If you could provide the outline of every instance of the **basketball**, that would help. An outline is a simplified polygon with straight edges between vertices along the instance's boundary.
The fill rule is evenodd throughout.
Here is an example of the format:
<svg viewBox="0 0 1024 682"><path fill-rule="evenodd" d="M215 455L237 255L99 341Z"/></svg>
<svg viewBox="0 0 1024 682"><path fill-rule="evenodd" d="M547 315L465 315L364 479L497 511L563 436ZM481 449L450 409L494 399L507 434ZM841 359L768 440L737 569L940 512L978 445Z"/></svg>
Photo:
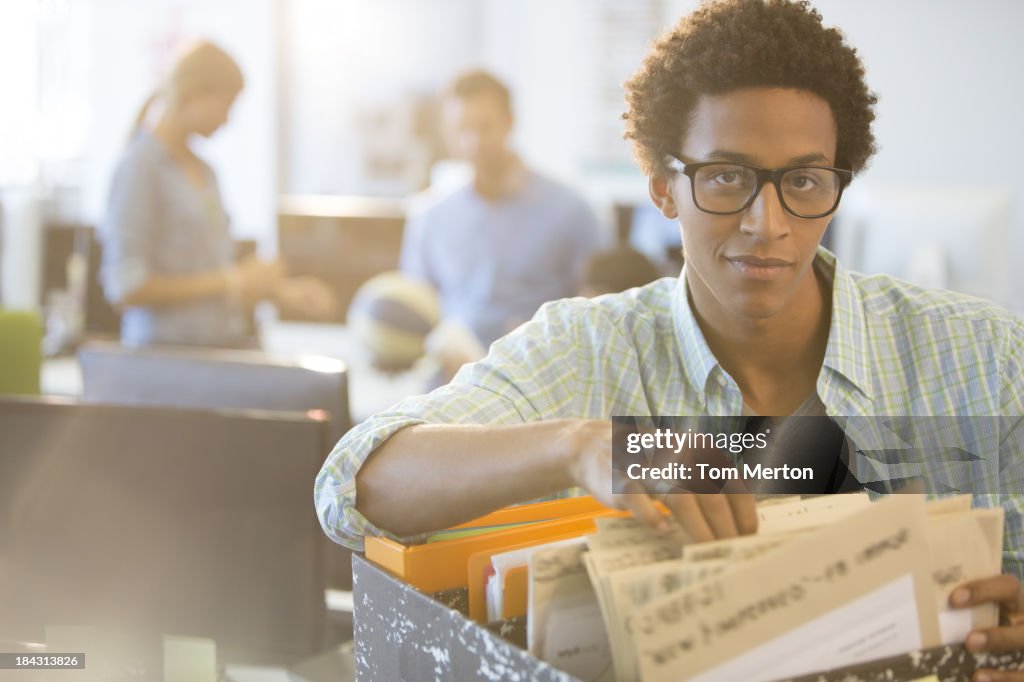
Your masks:
<svg viewBox="0 0 1024 682"><path fill-rule="evenodd" d="M347 325L352 334L367 351L374 366L388 370L407 369L424 354L424 340L441 318L440 304L436 292L430 285L407 277L399 272L385 272L373 277L360 286L352 301L347 314Z"/></svg>

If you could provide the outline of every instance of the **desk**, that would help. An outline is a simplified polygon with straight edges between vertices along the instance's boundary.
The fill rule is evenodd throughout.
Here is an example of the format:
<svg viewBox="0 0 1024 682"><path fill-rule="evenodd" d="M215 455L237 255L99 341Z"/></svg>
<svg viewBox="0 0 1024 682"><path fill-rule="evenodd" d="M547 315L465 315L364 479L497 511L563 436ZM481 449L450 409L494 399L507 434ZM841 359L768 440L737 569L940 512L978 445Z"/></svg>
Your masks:
<svg viewBox="0 0 1024 682"><path fill-rule="evenodd" d="M422 393L437 370L429 361L423 361L406 372L395 374L385 373L373 367L369 353L347 330L344 325L315 323L285 322L274 320L261 323L261 337L263 350L269 353L282 355L313 354L341 359L348 365L350 406L353 423L358 423L387 408L405 397Z"/></svg>
<svg viewBox="0 0 1024 682"><path fill-rule="evenodd" d="M355 680L355 664L353 652L353 642L348 642L287 668L233 665L226 666L226 678L232 682L346 682Z"/></svg>
<svg viewBox="0 0 1024 682"><path fill-rule="evenodd" d="M40 382L41 392L45 395L67 396L76 397L82 395L82 373L76 358L72 356L60 356L47 359L42 363Z"/></svg>

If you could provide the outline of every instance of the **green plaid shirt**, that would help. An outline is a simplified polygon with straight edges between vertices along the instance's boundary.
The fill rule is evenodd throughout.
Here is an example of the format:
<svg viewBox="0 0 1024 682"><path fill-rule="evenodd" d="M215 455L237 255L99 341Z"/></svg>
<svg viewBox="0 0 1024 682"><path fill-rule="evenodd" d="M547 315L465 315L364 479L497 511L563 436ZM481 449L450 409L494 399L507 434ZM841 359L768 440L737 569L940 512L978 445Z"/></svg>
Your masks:
<svg viewBox="0 0 1024 682"><path fill-rule="evenodd" d="M357 512L355 475L369 454L400 428L421 423L503 424L572 417L606 419L614 415L740 415L744 407L740 389L713 356L688 305L685 277L663 279L638 289L594 299L566 299L544 305L532 320L493 344L486 359L463 368L451 383L424 396L411 397L353 428L331 451L316 481L315 498L321 524L333 540L359 550L365 534L385 534ZM833 280L832 322L824 361L817 383L818 394L831 416L1006 416L1001 442L1012 444L1012 485L1004 488L1021 494L976 496L978 505L1003 504L1006 509L1006 568L1020 573L1024 552L1024 452L1018 446L1024 438L1024 321L985 301L949 292L926 290L883 275L868 276L845 271L828 250L819 249L817 266Z"/></svg>

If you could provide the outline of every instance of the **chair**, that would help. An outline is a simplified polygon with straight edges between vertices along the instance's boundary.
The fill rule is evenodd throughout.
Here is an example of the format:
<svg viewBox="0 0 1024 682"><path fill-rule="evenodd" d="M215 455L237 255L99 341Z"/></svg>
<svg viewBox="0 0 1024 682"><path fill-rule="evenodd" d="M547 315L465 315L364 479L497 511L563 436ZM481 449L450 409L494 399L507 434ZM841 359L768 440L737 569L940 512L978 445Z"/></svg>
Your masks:
<svg viewBox="0 0 1024 682"><path fill-rule="evenodd" d="M131 348L108 342L91 342L79 348L78 357L82 372L82 401L91 403L220 409L234 408L291 412L317 410L329 412L329 434L332 447L350 427L347 366L340 360L319 356L301 356L296 359L282 359L257 351L172 347ZM329 587L337 589L351 589L351 552L324 537ZM313 479L309 479L311 508Z"/></svg>
<svg viewBox="0 0 1024 682"><path fill-rule="evenodd" d="M322 462L327 424L302 414L81 404L64 399L9 397L0 402L0 561L5 579L0 581L0 640L41 641L49 625L89 626L101 632L186 635L215 638L221 660L275 665L292 663L323 649L326 620L323 565L324 537L311 502L311 482Z"/></svg>
<svg viewBox="0 0 1024 682"><path fill-rule="evenodd" d="M296 359L283 359L257 351L172 347L131 348L108 342L94 342L83 345L77 353L82 372L83 400L87 402L222 409L229 408L289 411L326 410L330 417L330 435L336 442L350 427L347 368L341 360L317 356L303 356Z"/></svg>

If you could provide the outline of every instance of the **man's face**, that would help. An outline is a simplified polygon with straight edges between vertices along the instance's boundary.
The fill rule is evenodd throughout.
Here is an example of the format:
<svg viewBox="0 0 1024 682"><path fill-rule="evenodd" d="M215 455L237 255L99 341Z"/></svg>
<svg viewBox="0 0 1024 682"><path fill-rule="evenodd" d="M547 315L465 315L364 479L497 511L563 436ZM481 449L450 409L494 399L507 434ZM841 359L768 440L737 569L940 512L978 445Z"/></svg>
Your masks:
<svg viewBox="0 0 1024 682"><path fill-rule="evenodd" d="M446 137L451 152L458 158L471 162L476 169L491 169L504 162L507 140L512 128L512 117L498 97L487 93L466 97L449 96L444 103L444 118Z"/></svg>
<svg viewBox="0 0 1024 682"><path fill-rule="evenodd" d="M679 173L668 178L669 202L660 206L668 218L673 211L679 217L689 285L699 313L723 313L729 317L764 319L779 313L800 292L817 285L810 269L818 246L831 217L803 219L788 213L782 206L774 186L767 182L750 206L740 213L725 215L706 214L695 206L688 176ZM685 162L730 161L767 168L801 165L834 166L837 141L836 125L828 102L811 93L792 89L751 88L713 96L703 96L698 102L679 155Z"/></svg>

